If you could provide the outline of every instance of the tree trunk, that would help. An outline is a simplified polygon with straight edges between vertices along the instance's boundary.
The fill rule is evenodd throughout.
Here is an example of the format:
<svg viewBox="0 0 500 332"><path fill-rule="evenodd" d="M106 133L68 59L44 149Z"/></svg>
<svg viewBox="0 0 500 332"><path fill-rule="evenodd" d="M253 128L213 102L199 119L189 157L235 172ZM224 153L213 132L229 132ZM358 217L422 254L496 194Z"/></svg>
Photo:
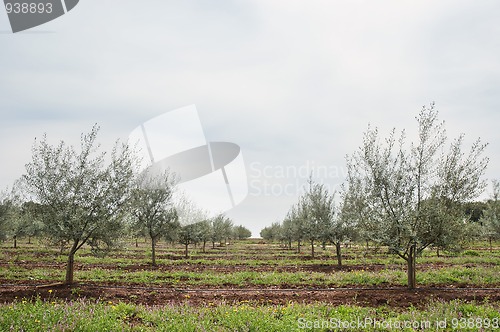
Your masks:
<svg viewBox="0 0 500 332"><path fill-rule="evenodd" d="M416 288L416 244L412 244L410 248L409 255L407 260L407 264L408 288L412 289Z"/></svg>
<svg viewBox="0 0 500 332"><path fill-rule="evenodd" d="M288 249L291 250L292 248L292 242L291 238L288 242Z"/></svg>
<svg viewBox="0 0 500 332"><path fill-rule="evenodd" d="M187 242L185 245L185 258L187 259L189 256L188 252L188 248L189 244Z"/></svg>
<svg viewBox="0 0 500 332"><path fill-rule="evenodd" d="M14 236L13 238L14 242L14 243L13 245L16 250L17 246L17 236Z"/></svg>
<svg viewBox="0 0 500 332"><path fill-rule="evenodd" d="M300 255L301 249L301 242L302 241L298 240L297 249L297 253L299 253Z"/></svg>
<svg viewBox="0 0 500 332"><path fill-rule="evenodd" d="M439 247L435 250L437 250L436 252L438 259L440 256L440 252Z"/></svg>
<svg viewBox="0 0 500 332"><path fill-rule="evenodd" d="M492 252L492 238L490 235L489 239L490 253Z"/></svg>
<svg viewBox="0 0 500 332"><path fill-rule="evenodd" d="M207 252L206 251L206 241L203 241L203 253Z"/></svg>
<svg viewBox="0 0 500 332"><path fill-rule="evenodd" d="M66 271L65 283L68 285L69 285L73 284L74 280L74 260L75 252L71 251L68 256Z"/></svg>
<svg viewBox="0 0 500 332"><path fill-rule="evenodd" d="M324 240L322 243L322 250L326 250L326 243Z"/></svg>
<svg viewBox="0 0 500 332"><path fill-rule="evenodd" d="M138 239L136 236L135 243L135 247L138 248Z"/></svg>
<svg viewBox="0 0 500 332"><path fill-rule="evenodd" d="M342 266L341 248L341 244L340 242L336 242L338 243L335 243L336 249L336 254L337 258L338 266Z"/></svg>
<svg viewBox="0 0 500 332"><path fill-rule="evenodd" d="M31 236L28 236L28 244L31 244Z"/></svg>
<svg viewBox="0 0 500 332"><path fill-rule="evenodd" d="M315 254L314 249L314 240L311 240L311 255L313 259Z"/></svg>
<svg viewBox="0 0 500 332"><path fill-rule="evenodd" d="M156 266L156 260L155 245L156 243L155 238L153 238L151 239L152 253L152 265L155 266Z"/></svg>

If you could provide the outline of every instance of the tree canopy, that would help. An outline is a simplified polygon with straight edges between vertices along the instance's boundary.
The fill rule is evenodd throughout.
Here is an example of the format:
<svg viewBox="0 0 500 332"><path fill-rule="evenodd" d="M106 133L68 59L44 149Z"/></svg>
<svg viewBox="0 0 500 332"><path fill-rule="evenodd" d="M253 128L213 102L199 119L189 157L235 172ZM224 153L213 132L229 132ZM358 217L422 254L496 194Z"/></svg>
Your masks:
<svg viewBox="0 0 500 332"><path fill-rule="evenodd" d="M348 157L348 184L350 188L349 205L358 209L352 216L356 218L370 230L366 235L372 240L388 246L395 253L408 262L408 287L415 288L415 257L426 248L432 245L447 247L455 244L463 228L464 215L460 205L475 198L482 193L486 185L482 178L489 160L483 156L486 145L479 139L474 142L468 152L464 151L464 134L449 143L443 123L438 120L438 113L433 104L429 107L424 107L416 118L418 126L418 139L408 144L404 130L398 137L394 129L386 139L381 139L378 129L369 127L364 135L362 145L352 156Z"/></svg>
<svg viewBox="0 0 500 332"><path fill-rule="evenodd" d="M107 250L114 246L123 228L122 221L130 187L134 174L134 159L127 145L117 142L109 156L104 152L99 151L100 147L96 142L99 126L94 126L89 134L81 134L81 145L79 150L62 141L56 145L49 145L46 135L34 143L32 150L32 160L26 166L26 171L21 180L22 189L33 202L44 206L41 220L43 224L45 234L55 243L69 244L66 283L73 283L74 255L83 245L88 244L96 251Z"/></svg>
<svg viewBox="0 0 500 332"><path fill-rule="evenodd" d="M178 222L178 216L173 201L173 194L176 181L175 175L167 172L160 174L150 174L146 171L137 177L130 193L130 203L129 208L130 212L133 217L134 228L141 231L151 239L152 259L152 264L156 266L156 257L155 250L157 241L162 237L166 236Z"/></svg>

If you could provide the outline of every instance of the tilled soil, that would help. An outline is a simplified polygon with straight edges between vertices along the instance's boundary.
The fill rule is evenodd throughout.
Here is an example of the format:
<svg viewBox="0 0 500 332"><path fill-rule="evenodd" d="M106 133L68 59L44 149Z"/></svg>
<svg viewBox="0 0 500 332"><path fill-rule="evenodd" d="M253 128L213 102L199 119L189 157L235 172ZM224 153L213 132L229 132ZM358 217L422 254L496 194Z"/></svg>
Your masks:
<svg viewBox="0 0 500 332"><path fill-rule="evenodd" d="M84 299L115 303L120 301L137 304L158 305L169 305L188 304L198 306L212 306L223 304L251 303L257 305L286 304L290 302L299 303L313 303L320 302L332 305L353 304L374 307L384 305L397 308L405 308L411 306L420 307L433 300L449 301L456 299L481 302L486 301L500 305L500 285L491 285L481 289L478 285L463 284L428 286L410 290L400 285L383 284L377 287L362 287L356 284L351 287L331 288L327 284L307 285L294 285L282 284L278 286L260 285L253 286L247 285L240 286L230 285L204 285L190 286L182 282L175 286L171 283L158 284L115 282L95 282L79 283L69 286L55 284L42 286L54 282L50 280L0 280L0 304L39 298L51 301ZM407 269L404 265L391 265L377 264L336 266L331 264L331 258L325 258L325 264L309 264L305 262L295 265L259 265L255 266L246 264L222 265L187 263L153 266L146 264L75 264L75 270L85 270L102 269L128 272L157 270L167 272L183 271L194 272L231 273L243 271L268 272L314 272L333 273L337 271L379 271L387 269ZM66 263L35 261L16 261L0 262L0 268L8 268L13 265L28 269L44 268L63 270ZM418 263L418 271L438 269L454 264L442 263ZM464 265L468 267L495 265L491 264L480 263ZM205 259L219 259L215 251L212 258L208 253ZM262 257L263 252L259 249L254 257ZM296 257L302 261L310 259L309 257Z"/></svg>
<svg viewBox="0 0 500 332"><path fill-rule="evenodd" d="M186 263L182 264L160 264L156 266L149 264L135 264L118 266L115 264L105 264L91 263L81 264L75 263L75 270L87 270L102 269L117 270L129 272L142 271L154 271L173 272L177 271L194 272L212 272L225 273L251 271L256 272L318 272L329 273L339 271L370 271L374 272L389 269L406 269L405 265L385 264L350 265L314 264L282 265L262 265L252 266L244 264L238 265L211 265ZM15 263L15 266L28 269L41 268L64 269L67 263L35 262L26 262L20 261ZM418 271L438 269L449 266L455 266L454 264L440 263L418 263ZM477 263L479 264L466 264L465 267L485 266L495 266L495 264ZM13 263L0 262L0 267L9 267Z"/></svg>
<svg viewBox="0 0 500 332"><path fill-rule="evenodd" d="M81 283L70 286L54 285L46 287L38 287L34 285L24 285L20 284L0 285L0 303L8 303L17 301L21 299L74 300L83 298L115 303L120 301L129 303L153 305L186 304L204 306L208 305L248 303L259 305L298 303L312 303L321 302L333 305L352 304L364 306L379 306L384 305L404 308L412 305L419 307L432 300L450 301L456 299L481 302L486 300L491 303L500 301L500 288L491 288L451 287L447 288L429 287L421 287L411 291L403 287L345 288L334 288L330 289L320 288L285 289L279 288L222 288L204 287L185 289L180 289L165 287L148 287L148 285L108 285L101 283L85 284Z"/></svg>

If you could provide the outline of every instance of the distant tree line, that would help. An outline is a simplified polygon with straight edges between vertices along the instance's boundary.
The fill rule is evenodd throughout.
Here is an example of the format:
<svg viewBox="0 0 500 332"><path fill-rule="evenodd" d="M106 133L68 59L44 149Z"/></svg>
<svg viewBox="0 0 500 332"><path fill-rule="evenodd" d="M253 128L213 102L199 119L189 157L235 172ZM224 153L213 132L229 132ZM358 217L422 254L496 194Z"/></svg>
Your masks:
<svg viewBox="0 0 500 332"><path fill-rule="evenodd" d="M334 244L336 248L337 258L338 265L342 265L341 244L356 239L356 229L355 224L342 213L342 207L335 204L335 193L328 192L325 185L316 183L310 178L308 182L308 188L305 194L300 197L298 202L290 210L284 220L280 223L277 222L268 227L264 228L260 233L261 237L267 240L278 240L286 244L292 250L292 243L296 242L297 246L297 252L301 252L301 246L306 242L310 244L311 256L314 257L315 253L315 245L319 244L324 248L329 244Z"/></svg>

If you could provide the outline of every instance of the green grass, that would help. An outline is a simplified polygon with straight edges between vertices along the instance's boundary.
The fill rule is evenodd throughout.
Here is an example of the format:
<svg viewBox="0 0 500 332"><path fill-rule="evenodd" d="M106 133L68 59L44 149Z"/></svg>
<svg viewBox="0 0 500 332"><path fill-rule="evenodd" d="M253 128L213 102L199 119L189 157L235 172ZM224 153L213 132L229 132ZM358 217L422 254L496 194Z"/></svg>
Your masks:
<svg viewBox="0 0 500 332"><path fill-rule="evenodd" d="M207 252L203 253L200 247L190 249L190 257L187 261L183 257L183 247L159 243L157 250L158 264L181 265L186 263L211 265L284 266L293 265L297 266L323 264L336 265L334 248L330 246L325 250L317 247L315 259L311 258L308 246L304 246L301 253L297 254L294 250L288 250L276 244L260 244L254 240L233 243L227 248L207 246ZM444 253L444 257L437 257L435 250L426 250L418 259L418 263L469 264L498 264L500 260L500 250L496 249L490 252L487 243L479 242L470 245L469 249L459 253ZM67 257L58 254L58 248L50 247L34 238L32 244L27 244L25 239L19 241L19 248L13 250L11 242L0 243L0 262L5 261L17 262L22 261L53 262L65 263ZM132 241L124 241L122 248L103 258L92 256L90 250L85 247L77 253L77 262L81 264L147 264L151 261L149 244L141 240L137 249ZM404 265L404 261L396 256L387 254L387 247L371 247L368 251L362 245L353 245L348 248L342 248L345 265L365 265L372 264L395 265ZM500 244L494 243L495 248L499 248Z"/></svg>
<svg viewBox="0 0 500 332"><path fill-rule="evenodd" d="M417 273L417 283L425 285L432 284L442 285L459 284L466 284L478 286L499 285L500 283L500 266L488 267L489 268L481 267L457 267L445 268L437 270L430 270Z"/></svg>
<svg viewBox="0 0 500 332"><path fill-rule="evenodd" d="M334 323L371 320L383 324L403 322L430 322L432 331L491 331L494 323L500 324L499 302L483 303L452 301L447 303L429 302L424 307L401 309L388 307L332 306L326 303L277 305L243 301L239 304L169 305L159 307L106 302L85 299L65 302L54 298L54 300L26 299L7 304L0 304L0 331L301 331L308 330L321 331L336 330ZM167 271L155 270L150 267L150 246L142 241L137 249L133 242L103 258L93 257L88 247L78 252L76 260L75 280L83 282L113 282L182 288L257 287L290 287L294 288L355 286L364 287L383 285L406 286L406 264L401 258L387 254L386 247L368 251L361 245L343 249L345 266L367 265L367 270L315 272L305 269L336 264L333 247L323 251L319 247L313 260L306 245L301 254L284 249L276 244L261 244L255 240L234 243L227 248L208 248L205 254L198 248L190 251L190 259L183 259L183 247L161 244L158 248L158 264L170 267ZM436 285L446 287L462 284L478 287L500 286L500 250L488 251L488 243L475 243L461 253L447 253L439 258L434 250L426 250L417 261L417 286ZM13 249L8 242L0 243L0 279L28 281L33 280L39 283L63 280L66 257L59 255L57 248L50 248L34 241L33 245L19 240L20 248ZM345 331L386 331L383 325L376 326L372 324L358 328L348 327ZM383 264L383 269L371 272L368 265ZM234 272L220 271L216 268L238 266ZM437 329L436 321L447 323L447 329ZM298 271L282 272L284 266L297 267ZM131 267L143 266L142 270L127 270ZM393 330L414 331L410 328ZM197 265L203 268L195 272ZM29 267L32 262L40 264ZM262 272L257 267L266 267Z"/></svg>
<svg viewBox="0 0 500 332"><path fill-rule="evenodd" d="M453 301L449 303L433 302L421 309L411 307L404 310L391 309L387 307L371 308L344 305L333 307L321 303L308 305L292 303L285 305L258 305L245 301L235 305L225 305L215 306L210 303L203 307L192 307L187 305L158 307L106 302L92 302L84 300L67 302L37 300L31 301L24 300L8 305L0 305L0 331L29 331L301 331L308 330L321 331L335 330L336 327L349 325L348 331L390 331L389 326L396 327L413 324L439 331L459 330L464 331L478 331L491 330L500 323L500 315L497 308L490 304L465 303L460 301ZM446 329L437 329L437 322L448 325ZM414 331L409 327L395 330Z"/></svg>
<svg viewBox="0 0 500 332"><path fill-rule="evenodd" d="M343 249L345 267L367 265L367 270L323 272L311 272L310 268L330 266L336 265L333 248L329 247L325 250L317 249L317 257L312 260L306 246L301 254L283 248L276 244L259 244L259 241L249 240L235 243L226 248L212 248L207 245L207 252L203 253L199 247L191 251L191 258L183 259L183 248L162 243L158 245L158 264L169 267L169 271L153 270L150 265L149 244L142 241L137 249L133 241L124 242L124 246L104 258L92 256L89 248L83 248L77 253L75 277L77 281L140 283L159 285L163 284L178 287L187 287L203 285L244 287L259 286L307 287L312 285L325 287L360 286L374 286L384 284L406 286L406 265L403 260L393 255L389 255L384 247L372 248L367 252L365 247L357 244ZM426 250L417 261L417 281L419 285L439 285L464 284L481 286L500 285L500 250L488 251L485 243L471 244L470 249L438 258L434 250ZM0 278L7 280L26 280L55 281L63 279L66 256L58 254L58 248L51 248L34 239L32 245L20 240L18 249L12 249L9 242L0 243ZM217 268L237 266L234 272L217 271ZM370 271L370 265L384 265L382 270ZM35 262L42 265L28 268L30 262ZM292 271L286 272L278 270L284 267L290 267ZM265 267L264 271L256 271L255 267ZM192 272L198 265L200 272ZM134 266L132 270L127 269Z"/></svg>
<svg viewBox="0 0 500 332"><path fill-rule="evenodd" d="M385 269L378 271L339 271L330 273L316 272L284 272L268 271L264 272L250 271L241 271L228 273L209 271L198 272L186 271L174 271L144 270L129 272L113 269L94 268L87 270L77 270L75 274L76 280L83 282L106 282L139 283L180 287L187 287L203 285L244 287L259 286L279 286L304 287L321 285L319 287L366 286L374 286L385 284L400 286L406 285L406 271L402 269ZM500 285L500 266L482 267L469 267L453 266L433 270L417 271L417 284L422 285L438 285L447 286L451 284L465 284L479 286ZM35 268L31 269L12 265L9 269L0 269L0 279L17 280L62 280L64 275L64 269Z"/></svg>

